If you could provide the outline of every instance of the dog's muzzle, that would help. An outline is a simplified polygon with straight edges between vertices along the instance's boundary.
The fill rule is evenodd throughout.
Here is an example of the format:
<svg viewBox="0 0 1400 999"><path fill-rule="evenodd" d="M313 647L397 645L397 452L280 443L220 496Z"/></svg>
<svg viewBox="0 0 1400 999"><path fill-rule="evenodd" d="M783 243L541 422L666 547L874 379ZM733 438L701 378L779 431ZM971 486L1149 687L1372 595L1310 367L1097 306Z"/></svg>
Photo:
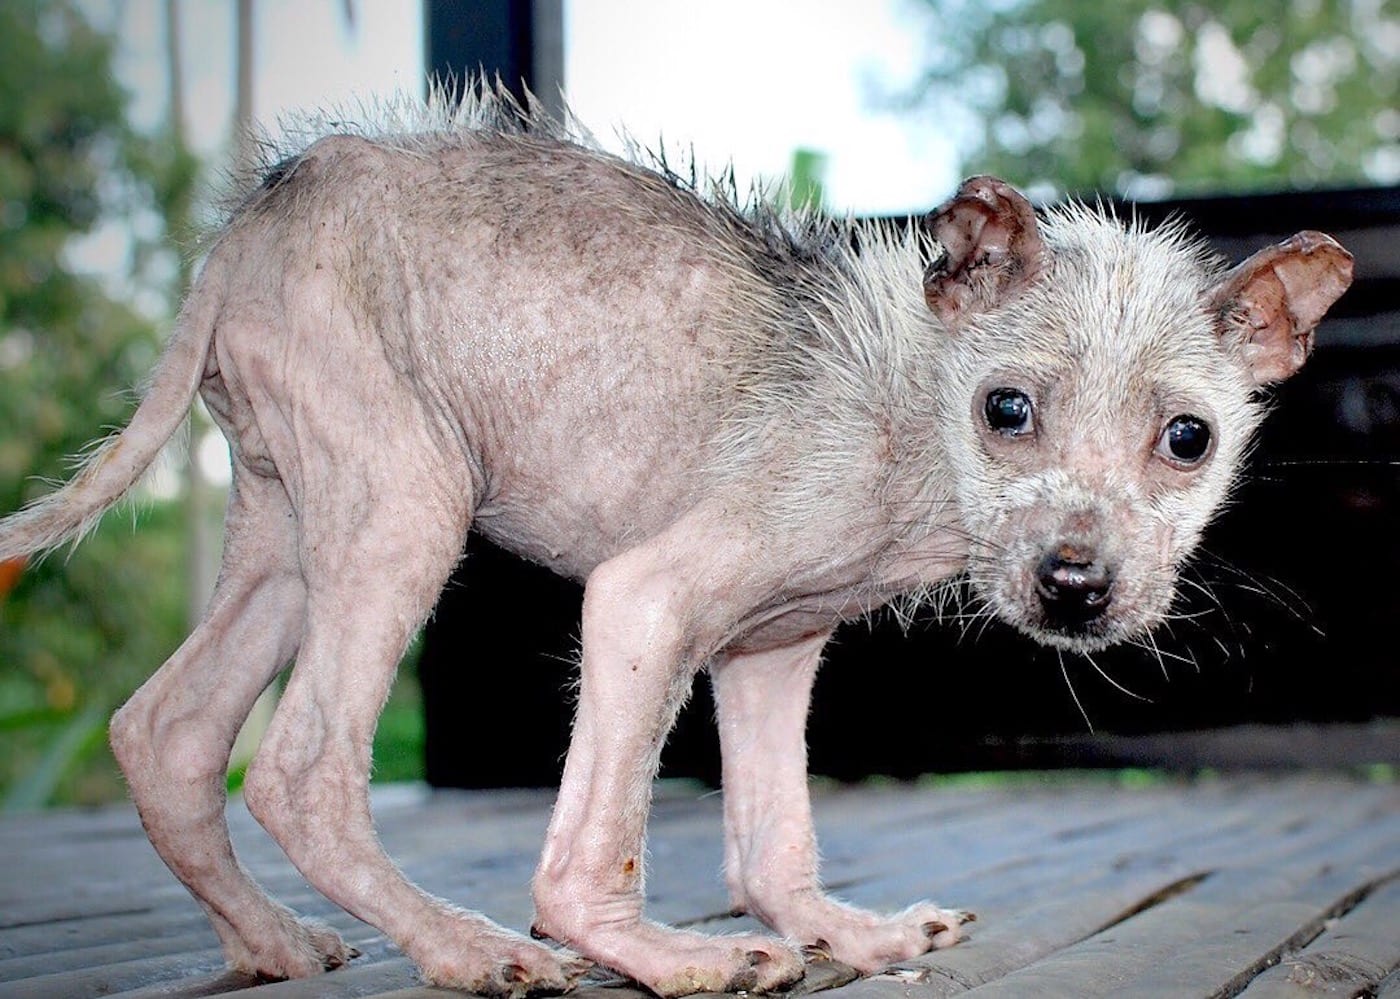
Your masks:
<svg viewBox="0 0 1400 999"><path fill-rule="evenodd" d="M1113 599L1113 572L1091 552L1065 543L1047 553L1038 564L1036 572L1036 590L1047 625L1057 630L1071 633L1081 631L1104 614Z"/></svg>

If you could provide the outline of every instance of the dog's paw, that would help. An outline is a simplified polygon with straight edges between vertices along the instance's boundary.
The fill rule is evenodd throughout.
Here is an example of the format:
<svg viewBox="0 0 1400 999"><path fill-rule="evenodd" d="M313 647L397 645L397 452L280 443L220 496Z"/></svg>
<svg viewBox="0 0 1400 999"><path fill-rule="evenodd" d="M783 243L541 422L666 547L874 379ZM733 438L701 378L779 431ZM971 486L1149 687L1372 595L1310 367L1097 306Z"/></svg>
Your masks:
<svg viewBox="0 0 1400 999"><path fill-rule="evenodd" d="M795 900L781 915L774 914L775 928L803 944L810 956L837 960L867 974L879 971L890 964L957 943L963 936L963 925L976 919L971 914L956 910L944 909L930 903L918 903L894 915L885 915L850 906L819 894Z"/></svg>
<svg viewBox="0 0 1400 999"><path fill-rule="evenodd" d="M665 999L700 993L769 992L785 988L802 979L805 963L800 952L774 937L751 935L713 936L640 921L625 925L610 925L569 934L568 944L607 967L638 982Z"/></svg>
<svg viewBox="0 0 1400 999"><path fill-rule="evenodd" d="M765 993L785 988L800 980L804 973L804 962L801 955L772 938L748 937L713 937L715 945L689 949L678 965L656 970L653 977L642 982L665 999L699 993Z"/></svg>
<svg viewBox="0 0 1400 999"><path fill-rule="evenodd" d="M470 937L458 940L455 946L415 949L413 956L423 978L427 984L462 990L499 999L523 999L528 996L555 995L568 991L592 968L592 962L570 953L535 943L519 935L492 927L474 926Z"/></svg>
<svg viewBox="0 0 1400 999"><path fill-rule="evenodd" d="M359 954L328 926L313 920L299 918L289 911L278 908L273 926L260 928L256 933L244 936L233 933L221 934L227 961L232 969L263 979L278 980L307 977L343 966Z"/></svg>

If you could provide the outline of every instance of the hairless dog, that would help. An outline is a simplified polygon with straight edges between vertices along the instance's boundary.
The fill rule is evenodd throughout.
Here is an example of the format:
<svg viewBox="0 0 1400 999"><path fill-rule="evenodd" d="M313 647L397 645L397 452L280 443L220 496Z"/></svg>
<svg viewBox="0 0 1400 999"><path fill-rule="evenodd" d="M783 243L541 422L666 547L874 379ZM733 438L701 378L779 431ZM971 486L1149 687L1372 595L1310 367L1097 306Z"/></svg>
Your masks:
<svg viewBox="0 0 1400 999"><path fill-rule="evenodd" d="M861 910L823 894L808 796L804 728L813 677L832 629L887 604L923 600L957 576L998 616L1043 643L1080 653L1145 634L1169 613L1178 570L1230 489L1261 413L1257 388L1290 376L1309 355L1315 325L1350 282L1350 255L1327 235L1304 231L1228 270L1177 224L1150 231L1074 204L1038 214L1005 182L974 177L918 226L860 224L765 208L637 157L621 160L483 87L455 111L439 107L380 130L337 123L266 170L220 229L139 409L66 486L0 523L0 561L75 539L139 479L200 394L229 443L233 470L222 570L203 622L111 721L111 742L153 845L210 916L232 967L270 977L307 976L352 956L338 935L271 900L235 859L223 813L229 748L255 697L291 661L295 666L245 783L245 803L310 882L335 903L387 933L432 983L501 996L565 990L595 961L663 994L783 988L803 975L803 944L867 972L959 940L964 914L923 902L890 916ZM375 839L367 791L371 736L401 655L458 560L469 528L586 585L577 712L562 782L535 879L535 941L427 894L405 879ZM730 898L776 934L711 936L651 923L643 915L644 838L652 778L676 712L702 670L714 685L723 758L726 876Z"/></svg>

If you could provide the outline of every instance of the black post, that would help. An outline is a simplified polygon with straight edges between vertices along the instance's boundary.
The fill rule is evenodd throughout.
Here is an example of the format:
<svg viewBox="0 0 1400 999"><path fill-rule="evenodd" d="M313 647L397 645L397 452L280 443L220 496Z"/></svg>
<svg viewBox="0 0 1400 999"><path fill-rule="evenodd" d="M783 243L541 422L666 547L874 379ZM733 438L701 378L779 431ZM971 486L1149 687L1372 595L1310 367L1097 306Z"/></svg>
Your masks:
<svg viewBox="0 0 1400 999"><path fill-rule="evenodd" d="M566 688L571 684L582 588L512 556L474 534L469 539L463 564L450 580L425 631L419 669L424 701L427 781L434 786L467 787L547 785L558 780L573 707ZM426 0L425 15L427 63L432 73L459 98L468 76L499 80L521 100L526 87L547 101L559 91L561 0Z"/></svg>
<svg viewBox="0 0 1400 999"><path fill-rule="evenodd" d="M429 73L450 87L455 97L459 97L466 77L481 74L488 79L498 78L519 98L522 94L522 85L538 90L535 68L535 8L558 8L560 3L535 3L530 0L427 0L425 7L426 50Z"/></svg>

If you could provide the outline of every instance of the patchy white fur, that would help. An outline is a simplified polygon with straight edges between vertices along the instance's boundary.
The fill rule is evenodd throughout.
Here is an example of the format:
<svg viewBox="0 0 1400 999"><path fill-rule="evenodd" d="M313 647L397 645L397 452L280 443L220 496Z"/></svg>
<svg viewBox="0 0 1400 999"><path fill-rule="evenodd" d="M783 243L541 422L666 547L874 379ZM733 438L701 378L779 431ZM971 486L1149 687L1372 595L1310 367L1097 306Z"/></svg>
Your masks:
<svg viewBox="0 0 1400 999"><path fill-rule="evenodd" d="M1084 649L1084 640L1066 642L1034 624L1025 611L1035 601L1023 568L1056 542L1056 532L1071 510L1086 509L1109 518L1108 503L1126 512L1114 522L1133 583L1132 600L1118 599L1122 619L1087 644L1091 649L1141 632L1161 620L1173 598L1175 572L1228 495L1263 410L1238 347L1223 337L1203 303L1226 269L1178 224L1151 230L1135 222L1126 226L1082 205L1071 204L1046 212L1041 232L1052 261L1049 273L1004 308L974 319L954 337L937 384L941 427L961 522L973 538L970 578L1001 615L1043 641ZM1068 468L1047 448L1043 467L1022 476L991 458L977 440L973 393L992 376L1058 393L1059 419L1041 431L1048 445L1076 433L1101 454L1086 467ZM1165 478L1161 487L1149 492L1139 477L1153 464L1149 448L1166 419L1183 412L1207 418L1215 438L1215 453L1200 471ZM1142 411L1148 391L1159 390L1166 410Z"/></svg>

